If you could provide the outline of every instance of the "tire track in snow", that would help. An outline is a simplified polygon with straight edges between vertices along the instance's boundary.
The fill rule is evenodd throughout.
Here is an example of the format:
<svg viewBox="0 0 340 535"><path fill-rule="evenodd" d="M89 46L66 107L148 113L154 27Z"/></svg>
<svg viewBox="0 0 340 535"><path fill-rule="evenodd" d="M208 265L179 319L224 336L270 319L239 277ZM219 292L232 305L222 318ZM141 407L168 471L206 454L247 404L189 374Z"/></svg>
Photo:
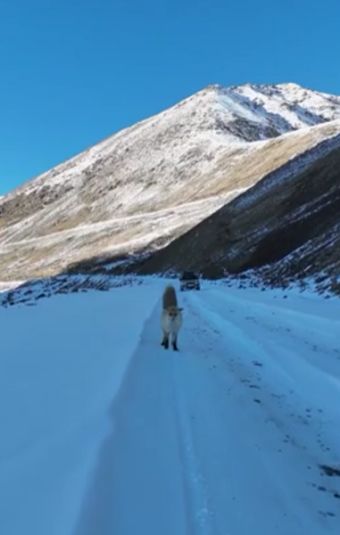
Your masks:
<svg viewBox="0 0 340 535"><path fill-rule="evenodd" d="M200 469L194 442L190 418L185 399L185 393L182 386L179 381L179 374L182 373L180 369L177 354L173 363L173 374L172 378L174 390L175 409L179 446L183 468L183 483L189 511L190 532L194 535L213 535L212 516L205 485L204 477Z"/></svg>
<svg viewBox="0 0 340 535"><path fill-rule="evenodd" d="M297 520L307 514L334 518L334 501L329 497L335 493L330 486L327 492L318 467L320 460L329 457L330 448L326 448L324 444L326 437L320 438L320 425L323 420L329 435L329 421L321 416L323 411L314 406L316 420L310 419L314 396L314 392L304 391L304 382L300 383L299 364L297 370L288 368L284 364L287 359L294 357L293 362L299 360L298 356L285 346L285 337L281 338L270 328L274 325L267 323L269 306L259 303L259 326L262 330L263 341L251 331L247 330L247 325L244 321L244 312L247 316L249 306L256 308L258 304L232 297L230 301L227 292L222 295L215 291L205 294L190 294L188 301L192 308L210 328L211 333L219 331L219 347L231 347L233 358L220 359L228 373L232 372L245 389L257 386L257 391L248 391L249 402L255 392L259 393L259 410L262 415L258 423L272 428L272 438L276 437L273 445L282 454L282 460L286 465L287 473L282 473L282 481L286 481L287 487L294 480L296 499L298 503L298 492L311 507L308 511L297 511ZM284 489L275 479L275 475L270 482L275 493L279 492L286 501ZM311 488L325 490L324 496L311 493ZM334 454L336 450L335 432L330 435ZM239 380L248 373L255 385L251 385L248 380ZM233 315L229 318L229 310L231 302L234 306ZM275 307L279 317L274 321L280 321L280 307ZM303 370L308 371L308 365L303 361ZM271 467L265 457L263 466ZM278 473L282 472L282 466L277 465ZM287 312L284 308L281 315L285 316ZM299 468L294 476L294 466ZM262 367L253 369L255 364ZM316 320L311 315L311 323ZM330 418L333 411L328 411ZM305 379L307 387L309 378ZM266 322L261 326L263 318ZM297 329L302 328L297 323ZM213 293L213 300L209 299ZM299 314L294 314L295 319Z"/></svg>
<svg viewBox="0 0 340 535"><path fill-rule="evenodd" d="M121 535L136 535L136 531L150 535L216 535L211 527L205 490L196 455L185 396L185 381L180 380L182 372L180 359L184 356L159 347L160 331L159 321L160 309L158 305L145 325L140 342L131 360L130 368L111 411L112 429L99 451L97 465L91 478L89 488L80 515L75 535L110 535L115 532Z"/></svg>

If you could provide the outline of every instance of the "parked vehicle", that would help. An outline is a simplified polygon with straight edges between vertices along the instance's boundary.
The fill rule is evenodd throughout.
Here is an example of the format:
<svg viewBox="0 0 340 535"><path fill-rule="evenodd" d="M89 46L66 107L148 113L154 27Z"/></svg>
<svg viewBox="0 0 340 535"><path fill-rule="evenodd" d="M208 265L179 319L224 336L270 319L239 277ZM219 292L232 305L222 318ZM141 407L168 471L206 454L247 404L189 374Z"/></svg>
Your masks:
<svg viewBox="0 0 340 535"><path fill-rule="evenodd" d="M190 289L200 290L200 281L199 276L197 273L189 271L184 271L180 276L180 290L182 291Z"/></svg>

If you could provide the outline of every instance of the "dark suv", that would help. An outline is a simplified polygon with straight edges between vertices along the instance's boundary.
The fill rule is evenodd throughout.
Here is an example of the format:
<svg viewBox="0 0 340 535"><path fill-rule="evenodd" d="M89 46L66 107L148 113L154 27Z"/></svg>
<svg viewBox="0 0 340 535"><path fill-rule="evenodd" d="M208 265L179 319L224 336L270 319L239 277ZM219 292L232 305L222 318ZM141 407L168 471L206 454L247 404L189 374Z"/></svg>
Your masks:
<svg viewBox="0 0 340 535"><path fill-rule="evenodd" d="M200 284L199 275L194 272L188 271L184 271L180 276L180 290L183 291L189 289L193 289L200 290Z"/></svg>

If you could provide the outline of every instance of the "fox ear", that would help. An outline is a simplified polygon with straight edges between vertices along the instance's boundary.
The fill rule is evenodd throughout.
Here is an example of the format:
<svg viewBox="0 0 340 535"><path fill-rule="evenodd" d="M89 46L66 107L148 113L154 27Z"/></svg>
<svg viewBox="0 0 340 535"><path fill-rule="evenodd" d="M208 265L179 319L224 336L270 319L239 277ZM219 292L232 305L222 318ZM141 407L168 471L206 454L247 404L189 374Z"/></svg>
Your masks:
<svg viewBox="0 0 340 535"><path fill-rule="evenodd" d="M179 306L178 311L183 311L183 309L184 308L180 307Z"/></svg>

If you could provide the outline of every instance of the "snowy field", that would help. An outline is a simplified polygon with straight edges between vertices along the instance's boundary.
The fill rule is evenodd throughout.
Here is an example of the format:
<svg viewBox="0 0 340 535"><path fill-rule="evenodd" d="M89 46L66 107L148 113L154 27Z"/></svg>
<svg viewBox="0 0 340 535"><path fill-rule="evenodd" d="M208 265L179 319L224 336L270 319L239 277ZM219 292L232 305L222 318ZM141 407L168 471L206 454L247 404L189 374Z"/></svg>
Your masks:
<svg viewBox="0 0 340 535"><path fill-rule="evenodd" d="M0 353L0 535L302 535L340 534L340 343L339 298L326 299L305 293L229 288L220 284L203 284L202 291L178 294L184 309L184 323L179 339L179 354L160 347L160 298L165 280L150 279L140 286L116 288L108 292L61 295L38 301L37 306L17 306L0 309L1 348Z"/></svg>

